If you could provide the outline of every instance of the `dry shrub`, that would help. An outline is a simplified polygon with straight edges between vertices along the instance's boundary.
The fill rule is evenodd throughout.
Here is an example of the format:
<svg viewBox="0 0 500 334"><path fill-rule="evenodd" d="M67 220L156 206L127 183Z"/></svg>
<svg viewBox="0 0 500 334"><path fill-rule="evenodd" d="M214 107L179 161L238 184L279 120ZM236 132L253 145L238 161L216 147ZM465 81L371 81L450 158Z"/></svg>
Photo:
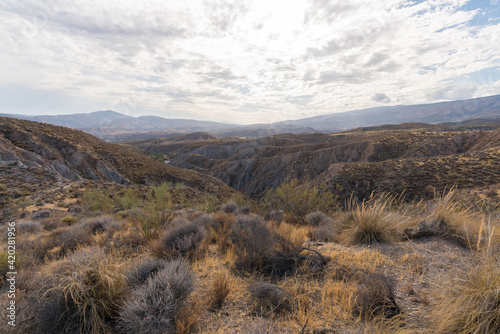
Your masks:
<svg viewBox="0 0 500 334"><path fill-rule="evenodd" d="M325 218L327 218L325 214L323 212L319 211L315 211L306 215L305 220L308 225L317 226L321 224Z"/></svg>
<svg viewBox="0 0 500 334"><path fill-rule="evenodd" d="M122 333L139 334L153 334L174 333L176 330L176 318L187 297L193 291L194 277L191 270L188 265L181 261L177 260L168 263L155 275L148 278L145 283L134 290L131 296L125 303L120 313L117 323L117 327Z"/></svg>
<svg viewBox="0 0 500 334"><path fill-rule="evenodd" d="M142 261L138 264L134 264L134 268L128 272L126 276L129 284L130 285L135 288L141 285L149 278L155 275L159 271L163 269L169 262L162 259L149 258Z"/></svg>
<svg viewBox="0 0 500 334"><path fill-rule="evenodd" d="M79 226L73 225L74 226L59 228L51 232L52 236L56 240L56 244L61 248L61 254L63 255L72 252L81 246L90 245L94 240L94 236L86 229L80 228Z"/></svg>
<svg viewBox="0 0 500 334"><path fill-rule="evenodd" d="M129 290L120 266L113 264L112 259L99 248L91 248L78 251L66 260L51 264L46 272L52 271L52 275L42 275L41 280L37 282L39 289L36 293L36 297L32 305L35 314L29 325L33 328L28 332L45 333L102 333L110 332L112 319L117 316L121 304L128 295Z"/></svg>
<svg viewBox="0 0 500 334"><path fill-rule="evenodd" d="M90 231L92 234L96 234L104 232L114 232L119 230L123 228L123 222L117 221L114 217L105 215L92 218L86 219L77 225L79 228Z"/></svg>
<svg viewBox="0 0 500 334"><path fill-rule="evenodd" d="M227 202L221 206L221 211L225 212L226 213L236 213L239 209L238 205L236 202L232 201L229 201Z"/></svg>
<svg viewBox="0 0 500 334"><path fill-rule="evenodd" d="M232 287L230 277L228 273L224 271L219 271L215 276L213 280L211 285L209 294L211 299L210 303L210 307L214 309L220 309L224 303L224 302L231 291Z"/></svg>
<svg viewBox="0 0 500 334"><path fill-rule="evenodd" d="M323 242L332 242L336 239L337 233L336 228L331 224L326 224L324 223L314 228L313 228L310 234L310 239L314 241Z"/></svg>
<svg viewBox="0 0 500 334"><path fill-rule="evenodd" d="M247 205L243 206L236 212L237 214L248 215L251 213L251 206Z"/></svg>
<svg viewBox="0 0 500 334"><path fill-rule="evenodd" d="M293 274L300 270L311 273L317 273L322 271L327 263L327 259L320 254L307 248L296 246L288 239L278 234L273 235L268 228L258 216L238 216L229 238L229 242L233 247L236 257L234 263L234 268L238 270L243 270L249 272L257 273L276 278L281 278L287 275ZM298 236L294 243L302 244L306 234L303 230Z"/></svg>
<svg viewBox="0 0 500 334"><path fill-rule="evenodd" d="M292 331L291 329L283 328L278 322L265 319L259 319L247 325L243 329L242 334L287 334L296 333L296 331Z"/></svg>
<svg viewBox="0 0 500 334"><path fill-rule="evenodd" d="M43 228L41 222L39 221L32 221L28 220L26 221L21 221L17 222L16 226L17 234L18 236L24 234L35 234L41 232Z"/></svg>
<svg viewBox="0 0 500 334"><path fill-rule="evenodd" d="M402 217L398 214L389 210L393 203L393 198L387 197L382 197L359 203L355 203L351 202L351 208L346 212L342 214L339 223L340 237L343 242L350 245L359 244L371 244L379 242L384 243L391 243L395 241L399 238L398 226Z"/></svg>
<svg viewBox="0 0 500 334"><path fill-rule="evenodd" d="M269 256L274 247L275 243L270 232L259 216L244 216L242 215L237 217L236 221L229 236L230 242L235 248L237 259L235 264L238 269L243 269L250 271L260 270L263 265L263 260Z"/></svg>
<svg viewBox="0 0 500 334"><path fill-rule="evenodd" d="M307 235L310 234L310 227L306 226L300 226L292 225L284 222L278 225L274 224L268 224L271 228L270 227L271 232L280 236L291 243L294 247L301 247L307 239Z"/></svg>
<svg viewBox="0 0 500 334"><path fill-rule="evenodd" d="M378 316L382 316L390 318L400 314L400 310L395 301L394 289L395 283L390 277L382 274L366 273L362 275L357 274L358 290L355 300L355 304L359 315L370 318Z"/></svg>
<svg viewBox="0 0 500 334"><path fill-rule="evenodd" d="M211 222L208 227L209 235L209 241L213 243L217 243L221 251L225 251L228 245L227 241L232 227L236 220L236 216L233 214L229 214L222 212L218 212L213 214Z"/></svg>
<svg viewBox="0 0 500 334"><path fill-rule="evenodd" d="M206 235L206 231L205 227L198 224L187 221L187 223L183 223L164 232L161 237L152 244L152 251L157 257L172 258L183 256L192 259L200 255L200 249L202 245L202 241Z"/></svg>
<svg viewBox="0 0 500 334"><path fill-rule="evenodd" d="M438 300L433 312L434 328L434 333L456 333L475 334L500 333L500 265L498 259L487 257L476 268L469 268L462 273L458 279L454 279L447 291L443 292Z"/></svg>
<svg viewBox="0 0 500 334"><path fill-rule="evenodd" d="M264 218L267 221L271 221L275 222L280 223L283 221L284 215L284 211L282 210L269 210L267 211L266 212Z"/></svg>
<svg viewBox="0 0 500 334"><path fill-rule="evenodd" d="M293 300L293 295L289 292L273 284L261 281L257 281L250 285L250 292L252 299L255 303L256 310L260 313L264 314L268 313L279 314L291 313L294 309Z"/></svg>
<svg viewBox="0 0 500 334"><path fill-rule="evenodd" d="M71 258L75 266L74 272L70 275L64 277L61 282L62 289L67 303L69 300L76 309L78 313L74 316L79 318L80 328L87 330L92 333L99 333L109 331L109 321L117 315L118 311L129 292L125 277L122 273L122 268L118 265L112 263L110 258L101 250L99 248L76 252Z"/></svg>

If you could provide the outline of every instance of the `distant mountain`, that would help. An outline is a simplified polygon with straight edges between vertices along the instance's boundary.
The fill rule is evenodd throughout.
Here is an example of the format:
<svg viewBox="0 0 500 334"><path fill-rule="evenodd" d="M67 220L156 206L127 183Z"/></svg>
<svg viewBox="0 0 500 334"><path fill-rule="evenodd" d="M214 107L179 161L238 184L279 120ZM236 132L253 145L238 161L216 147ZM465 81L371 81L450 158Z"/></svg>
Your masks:
<svg viewBox="0 0 500 334"><path fill-rule="evenodd" d="M335 132L365 127L413 122L434 124L446 122L463 122L474 119L500 119L500 95L487 97L458 101L406 106L394 106L373 108L339 113L335 113L296 120L290 120L267 124L238 125L215 122L183 119L169 119L153 116L132 117L108 110L82 114L50 116L33 116L0 114L0 116L6 116L47 123L82 130L109 141L139 140L169 136L171 133L182 134L194 132L206 132L221 137L236 137L255 138L285 133L294 133Z"/></svg>
<svg viewBox="0 0 500 334"><path fill-rule="evenodd" d="M327 132L339 131L352 129L360 127L375 126L386 124L395 124L412 122L427 123L457 122L472 119L487 119L500 118L500 95L460 101L458 101L406 106L395 106L374 108L324 115L308 118L290 121L284 121L276 123L300 127L310 127L320 131Z"/></svg>

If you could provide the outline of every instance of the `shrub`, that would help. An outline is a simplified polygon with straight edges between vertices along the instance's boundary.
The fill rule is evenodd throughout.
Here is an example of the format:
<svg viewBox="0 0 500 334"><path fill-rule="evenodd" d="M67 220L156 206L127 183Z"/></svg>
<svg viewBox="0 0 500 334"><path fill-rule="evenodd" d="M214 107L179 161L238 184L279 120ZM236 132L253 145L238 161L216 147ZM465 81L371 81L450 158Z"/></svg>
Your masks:
<svg viewBox="0 0 500 334"><path fill-rule="evenodd" d="M201 245L203 239L206 234L206 228L195 223L188 222L165 231L161 237L153 244L153 251L156 256L161 257L171 258L179 256L185 256L192 258L198 255Z"/></svg>
<svg viewBox="0 0 500 334"><path fill-rule="evenodd" d="M331 192L327 191L325 186L320 187L309 184L306 180L300 181L297 179L289 179L275 189L267 191L264 197L264 203L272 208L282 208L285 214L285 219L291 223L302 224L306 223L305 217L307 213L317 210L329 213L335 205L336 197Z"/></svg>
<svg viewBox="0 0 500 334"><path fill-rule="evenodd" d="M73 225L75 226L60 228L51 232L56 241L56 245L60 246L64 255L75 250L80 246L85 245L90 245L94 239L92 234L88 230L77 227L79 226Z"/></svg>
<svg viewBox="0 0 500 334"><path fill-rule="evenodd" d="M89 231L93 234L97 234L101 232L110 231L116 231L120 230L123 226L123 224L115 219L115 218L111 216L104 215L93 218L90 218L85 220L78 225L79 228Z"/></svg>
<svg viewBox="0 0 500 334"><path fill-rule="evenodd" d="M225 300L231 291L231 284L229 275L225 272L221 271L222 272L217 273L211 285L210 294L211 298L210 305L213 308L217 309L221 308Z"/></svg>
<svg viewBox="0 0 500 334"><path fill-rule="evenodd" d="M112 209L112 204L109 192L108 190L99 188L89 189L84 192L82 199L82 204L84 208L88 211L93 212L108 212Z"/></svg>
<svg viewBox="0 0 500 334"><path fill-rule="evenodd" d="M236 212L239 208L236 202L233 201L229 201L227 202L221 206L221 210L226 213L236 213Z"/></svg>
<svg viewBox="0 0 500 334"><path fill-rule="evenodd" d="M238 214L249 215L251 212L251 207L248 205L244 205L246 206L242 206L237 212Z"/></svg>
<svg viewBox="0 0 500 334"><path fill-rule="evenodd" d="M336 231L335 227L331 224L323 224L319 226L318 226L311 231L311 237L310 235L311 240L317 241L320 242L331 242L335 240L336 236Z"/></svg>
<svg viewBox="0 0 500 334"><path fill-rule="evenodd" d="M42 224L38 221L32 221L28 220L26 221L19 221L16 225L17 231L17 235L21 235L26 233L29 234L34 234L40 232L43 228L42 229Z"/></svg>
<svg viewBox="0 0 500 334"><path fill-rule="evenodd" d="M171 216L171 211L163 211L153 210L151 211L141 211L138 216L134 221L136 227L146 240L152 240L157 238L160 232L166 225Z"/></svg>
<svg viewBox="0 0 500 334"><path fill-rule="evenodd" d="M339 222L340 234L341 239L347 244L371 244L379 242L384 243L390 243L398 239L398 231L397 226L401 217L397 214L393 212L389 212L387 209L393 199L383 197L376 199L352 204L350 210L342 214Z"/></svg>
<svg viewBox="0 0 500 334"><path fill-rule="evenodd" d="M253 283L250 287L250 293L252 298L256 303L257 308L261 311L274 313L279 314L292 312L294 308L292 303L293 297L291 293L273 284L268 283L261 281Z"/></svg>
<svg viewBox="0 0 500 334"><path fill-rule="evenodd" d="M121 311L117 322L117 326L123 333L138 334L154 334L173 333L177 330L175 320L184 302L193 289L194 277L190 269L184 262L177 261L167 263L164 268L155 275L148 278L146 282L133 291L132 295L126 302Z"/></svg>
<svg viewBox="0 0 500 334"><path fill-rule="evenodd" d="M65 223L65 224L69 225L76 222L77 220L77 218L71 215L68 215L66 216L62 218L61 217L61 222Z"/></svg>
<svg viewBox="0 0 500 334"><path fill-rule="evenodd" d="M356 277L358 281L358 288L355 300L356 312L363 317L372 318L378 316L383 316L389 318L393 317L400 313L400 310L395 301L394 288L395 283L391 278L382 274L378 274L363 272L362 274L358 273Z"/></svg>
<svg viewBox="0 0 500 334"><path fill-rule="evenodd" d="M241 333L244 334L286 334L297 333L291 330L282 328L277 322L269 320L264 319L260 319L253 322L245 327Z"/></svg>
<svg viewBox="0 0 500 334"><path fill-rule="evenodd" d="M279 223L281 223L283 220L284 214L283 210L267 210L265 214L264 219L267 221L273 221Z"/></svg>
<svg viewBox="0 0 500 334"><path fill-rule="evenodd" d="M438 299L437 304L433 313L435 333L463 333L470 334L475 333L479 334L494 333L500 333L500 266L497 259L487 258L482 261L479 266L463 272L458 279L454 279L449 286L448 290Z"/></svg>
<svg viewBox="0 0 500 334"><path fill-rule="evenodd" d="M111 332L111 320L118 315L119 308L129 293L129 289L119 266L112 263L110 258L99 247L78 251L69 258L70 267L65 267L64 273L56 273L42 285L41 295L37 297L36 316L33 322L35 331L39 333L71 332L96 333Z"/></svg>
<svg viewBox="0 0 500 334"><path fill-rule="evenodd" d="M160 259L148 259L143 261L133 269L127 274L127 280L132 287L136 287L142 284L149 278L155 275L159 271L164 268L168 262L164 260Z"/></svg>
<svg viewBox="0 0 500 334"><path fill-rule="evenodd" d="M264 258L268 256L273 249L275 244L270 232L258 216L244 216L242 215L237 217L229 237L231 243L236 246L236 255L237 253L236 267L240 269L253 270L258 270L262 268Z"/></svg>
<svg viewBox="0 0 500 334"><path fill-rule="evenodd" d="M323 212L319 211L315 211L306 215L305 219L308 225L317 226L321 224L325 218L327 218L325 214Z"/></svg>

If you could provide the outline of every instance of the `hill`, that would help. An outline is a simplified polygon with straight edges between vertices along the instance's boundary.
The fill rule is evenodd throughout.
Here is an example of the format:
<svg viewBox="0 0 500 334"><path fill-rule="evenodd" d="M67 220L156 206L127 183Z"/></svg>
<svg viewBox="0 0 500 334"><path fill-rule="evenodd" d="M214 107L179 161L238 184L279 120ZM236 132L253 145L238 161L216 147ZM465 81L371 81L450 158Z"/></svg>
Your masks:
<svg viewBox="0 0 500 334"><path fill-rule="evenodd" d="M203 175L195 171L181 169L158 162L142 154L134 148L105 142L84 132L63 127L12 118L0 117L0 182L11 193L21 192L19 195L63 183L75 181L89 180L125 184L150 184L168 181L176 183L182 183L202 193L209 193L226 196L235 192L217 179Z"/></svg>

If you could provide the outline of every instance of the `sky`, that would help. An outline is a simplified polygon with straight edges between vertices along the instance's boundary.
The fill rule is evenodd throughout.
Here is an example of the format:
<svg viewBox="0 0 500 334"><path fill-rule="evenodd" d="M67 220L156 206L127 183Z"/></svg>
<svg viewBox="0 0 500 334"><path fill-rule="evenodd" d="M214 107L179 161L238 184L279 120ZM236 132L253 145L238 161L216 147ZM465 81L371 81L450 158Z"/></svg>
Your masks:
<svg viewBox="0 0 500 334"><path fill-rule="evenodd" d="M0 112L31 115L80 113L101 110L114 110L131 116L154 115L170 118L200 119L245 124L270 122L380 106L427 103L472 98L500 94L500 0L434 0L430 1L372 0L254 0L250 1L216 0L69 1L65 0L2 0L0 7Z"/></svg>

